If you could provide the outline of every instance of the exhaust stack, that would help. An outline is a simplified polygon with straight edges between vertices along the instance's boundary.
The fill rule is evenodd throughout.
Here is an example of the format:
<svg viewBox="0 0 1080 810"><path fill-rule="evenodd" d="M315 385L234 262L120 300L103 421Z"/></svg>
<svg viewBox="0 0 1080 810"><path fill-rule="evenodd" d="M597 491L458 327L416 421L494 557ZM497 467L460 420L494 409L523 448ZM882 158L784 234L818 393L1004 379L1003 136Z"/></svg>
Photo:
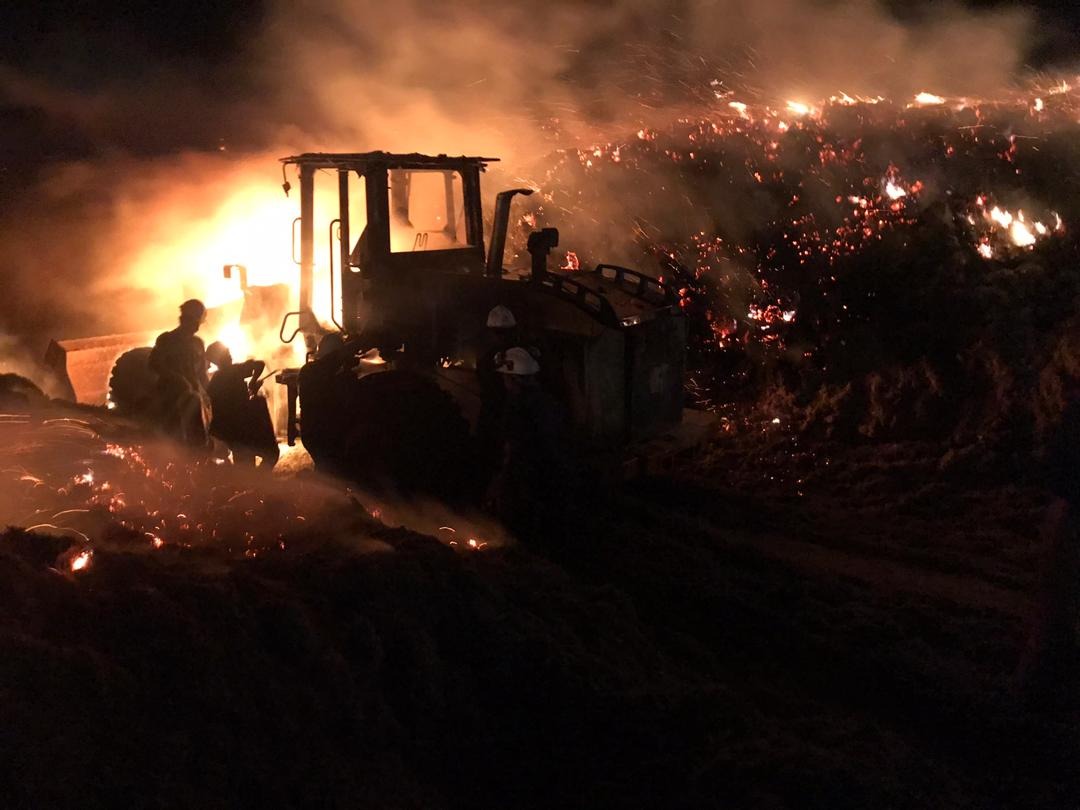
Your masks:
<svg viewBox="0 0 1080 810"><path fill-rule="evenodd" d="M528 196L533 193L533 189L523 188L516 188L497 193L493 226L487 260L485 275L488 277L499 278L502 274L504 253L509 220L510 206L513 197L518 194Z"/></svg>

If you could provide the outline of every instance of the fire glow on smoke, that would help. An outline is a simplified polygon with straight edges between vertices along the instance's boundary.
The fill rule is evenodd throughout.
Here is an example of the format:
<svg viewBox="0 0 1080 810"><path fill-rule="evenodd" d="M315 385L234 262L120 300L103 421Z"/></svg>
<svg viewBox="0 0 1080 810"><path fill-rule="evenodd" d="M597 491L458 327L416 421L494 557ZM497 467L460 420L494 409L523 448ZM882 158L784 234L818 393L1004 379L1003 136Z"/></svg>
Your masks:
<svg viewBox="0 0 1080 810"><path fill-rule="evenodd" d="M1019 159L1052 129L1080 121L1078 95L1069 81L1035 86L999 99L952 98L928 88L905 100L838 92L824 100L739 98L715 81L715 103L694 116L679 118L667 130L630 126L627 138L554 151L541 175L526 182L540 190L525 206L520 229L553 225L571 234L576 222L587 222L601 244L632 244L643 270L656 273L653 257L668 255L701 273L721 259L743 262L764 282L778 260L777 250L792 250L800 262L826 273L834 261L860 252L890 231L912 227L929 204L944 200L969 246L985 261L1008 260L1064 233L1068 225L1059 214L1034 198L1017 199L1014 188L943 188L950 166L986 153L1020 178ZM160 207L162 224L148 231L145 247L134 258L132 276L148 286L170 284L170 297L199 296L210 305L233 305L237 316L204 338L224 340L237 359L280 352L276 324L242 328L237 317L243 293L236 279L224 279L221 268L227 262L245 265L252 285L287 284L296 304L299 271L293 260L292 222L299 210L297 195L284 196L275 154L244 158L215 202L200 196L197 210L186 195L166 196ZM623 209L634 211L636 194L643 210L666 198L678 203L687 194L678 177L730 172L767 194L788 193L784 209L756 225L782 235L773 246L737 232L725 233L723 215L716 214L718 226L680 233L643 211L630 228L590 202L575 182L618 183L618 174L640 178L618 200ZM329 270L337 248L328 224L336 215L336 183L319 177L316 183L315 315L330 328L337 305L330 298ZM755 311L797 312L797 304L763 282L748 311L745 305L716 314L718 324L728 317L756 323ZM568 243L553 265L569 272L610 257L582 240ZM881 143L914 138L924 153L916 162L899 147L883 164ZM284 362L301 363L303 353L298 340ZM582 175L571 179L566 162L576 162ZM353 235L359 234L363 223L352 223ZM946 170L932 171L927 160Z"/></svg>

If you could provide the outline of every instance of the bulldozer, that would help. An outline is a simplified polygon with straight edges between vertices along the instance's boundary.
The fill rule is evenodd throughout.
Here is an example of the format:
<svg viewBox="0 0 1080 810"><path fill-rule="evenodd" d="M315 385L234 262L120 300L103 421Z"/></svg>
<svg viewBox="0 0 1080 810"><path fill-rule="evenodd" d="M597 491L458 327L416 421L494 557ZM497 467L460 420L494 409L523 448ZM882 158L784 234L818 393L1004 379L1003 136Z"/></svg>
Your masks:
<svg viewBox="0 0 1080 810"><path fill-rule="evenodd" d="M487 312L501 304L515 315L521 344L539 348L543 384L564 409L579 456L596 476L615 480L664 467L681 452L698 444L710 425L707 415L682 407L687 324L675 289L643 273L609 263L570 272L548 266L559 232L549 227L527 235L528 267L504 267L512 201L534 191L518 187L497 193L492 219L484 218L480 177L497 158L369 152L364 153L306 153L281 158L285 194L290 193L289 171L298 175L300 212L293 222L293 258L299 277L297 309L287 313L290 285L249 286L244 266L224 265L225 277L238 279L243 300L209 313L206 333L216 334L212 321L245 323L260 332L276 328L283 347L302 339L304 351L283 351L281 357L307 357L303 366L282 369L276 376L281 395L272 397L279 433L293 446L299 439L318 468L367 484L448 497L475 497L478 477L477 424L484 402L476 366L485 345ZM122 416L149 416L154 374L147 368L148 347L158 331L52 343L46 359L75 401L112 406ZM319 346L334 341L348 349L333 362L320 355ZM317 229L325 245L317 251Z"/></svg>
<svg viewBox="0 0 1080 810"><path fill-rule="evenodd" d="M288 391L287 441L301 440L319 467L368 483L392 482L395 488L466 497L473 480L475 426L482 395L476 371L488 311L500 304L513 312L523 341L540 348L543 382L564 409L575 443L599 474L622 476L653 467L696 441L704 431L702 415L684 410L683 383L687 328L676 289L640 272L608 263L574 273L548 267L551 251L558 246L558 231L550 227L528 234L529 267L514 269L503 267L513 198L533 191L520 187L498 192L487 247L480 177L496 158L371 152L363 153L305 153L281 158L285 192L289 193L288 169L298 173L300 214L294 222L294 260L299 266L299 306L283 318L281 340L304 339L308 362L276 376ZM316 221L327 223L330 289L320 292L331 313L330 323L315 316ZM348 345L347 362L328 369L319 342Z"/></svg>

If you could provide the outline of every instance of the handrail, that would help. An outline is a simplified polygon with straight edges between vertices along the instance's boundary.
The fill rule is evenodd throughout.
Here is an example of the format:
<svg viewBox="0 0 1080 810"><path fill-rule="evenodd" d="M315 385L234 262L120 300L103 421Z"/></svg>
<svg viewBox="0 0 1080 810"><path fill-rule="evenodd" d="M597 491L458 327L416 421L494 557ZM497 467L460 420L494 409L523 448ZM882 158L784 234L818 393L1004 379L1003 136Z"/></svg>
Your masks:
<svg viewBox="0 0 1080 810"><path fill-rule="evenodd" d="M292 221L291 230L291 257L294 264L301 265L301 261L296 254L296 245L297 241L296 234L296 228L297 224L302 222L302 217L297 217Z"/></svg>
<svg viewBox="0 0 1080 810"><path fill-rule="evenodd" d="M339 225L339 242L340 240L340 231L341 219L334 219L329 223L328 234L329 267L330 289L330 317L332 322L337 326L340 331L344 331L343 327L337 320L335 314L334 249L334 239L333 230L335 225Z"/></svg>
<svg viewBox="0 0 1080 810"><path fill-rule="evenodd" d="M592 290L580 282L570 277L547 274L537 282L538 286L549 291L562 298L571 301L583 309L592 313L603 323L608 326L615 327L619 326L619 321L611 304L604 296Z"/></svg>
<svg viewBox="0 0 1080 810"><path fill-rule="evenodd" d="M662 297L665 304L674 305L678 303L679 297L675 288L668 284L635 270L611 264L598 264L592 272L604 278L613 280L620 285L624 292L636 298L647 300L649 292L657 293ZM625 282L629 282L632 289L628 289Z"/></svg>
<svg viewBox="0 0 1080 810"><path fill-rule="evenodd" d="M302 330L303 321L302 320L302 311L293 311L285 314L279 329L279 340L283 343L291 343ZM284 331L288 321L291 316L297 316L299 324L292 334L287 340L284 336Z"/></svg>

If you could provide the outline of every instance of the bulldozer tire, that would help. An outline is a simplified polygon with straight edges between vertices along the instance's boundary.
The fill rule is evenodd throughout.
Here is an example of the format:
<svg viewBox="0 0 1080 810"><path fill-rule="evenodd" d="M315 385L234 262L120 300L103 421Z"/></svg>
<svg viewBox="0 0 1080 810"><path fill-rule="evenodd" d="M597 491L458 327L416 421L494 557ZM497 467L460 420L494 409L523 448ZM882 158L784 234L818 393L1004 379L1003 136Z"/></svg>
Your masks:
<svg viewBox="0 0 1080 810"><path fill-rule="evenodd" d="M157 375L149 368L150 347L140 347L128 351L120 355L115 362L110 376L109 387L109 400L119 414L135 417L144 417L149 415L154 403L154 394L157 383Z"/></svg>
<svg viewBox="0 0 1080 810"><path fill-rule="evenodd" d="M381 490L391 490L408 495L428 495L451 501L474 500L478 495L479 470L478 457L467 423L454 399L429 378L413 372L394 370L365 376L357 382L349 405L353 417L344 442L345 473L361 485Z"/></svg>

